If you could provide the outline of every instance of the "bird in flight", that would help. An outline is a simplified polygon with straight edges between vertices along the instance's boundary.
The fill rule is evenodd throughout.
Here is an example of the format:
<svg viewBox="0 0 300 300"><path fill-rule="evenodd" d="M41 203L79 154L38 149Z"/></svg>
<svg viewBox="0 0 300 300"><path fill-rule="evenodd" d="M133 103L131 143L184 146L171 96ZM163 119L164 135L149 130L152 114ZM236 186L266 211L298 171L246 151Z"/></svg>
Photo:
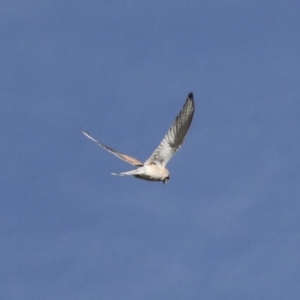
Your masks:
<svg viewBox="0 0 300 300"><path fill-rule="evenodd" d="M184 141L184 140L192 121L195 109L195 105L192 92L188 96L182 109L165 136L159 145L149 158L143 163L135 158L119 152L101 143L84 131L81 132L87 137L109 152L128 163L135 166L135 169L127 172L116 173L112 173L112 175L125 176L133 176L137 178L152 181L162 181L165 185L170 178L170 174L166 166L168 162L172 157L180 148Z"/></svg>

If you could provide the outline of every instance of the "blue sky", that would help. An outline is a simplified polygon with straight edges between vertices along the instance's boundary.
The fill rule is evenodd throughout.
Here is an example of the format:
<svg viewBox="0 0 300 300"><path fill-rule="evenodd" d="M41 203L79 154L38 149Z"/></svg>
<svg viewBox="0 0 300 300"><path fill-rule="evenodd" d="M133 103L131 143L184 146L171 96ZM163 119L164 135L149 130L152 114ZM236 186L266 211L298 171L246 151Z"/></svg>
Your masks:
<svg viewBox="0 0 300 300"><path fill-rule="evenodd" d="M296 299L299 295L300 264L299 143L300 109L300 5L299 1L88 1L15 1L1 2L0 130L2 141L0 149L1 164L0 217L0 299L7 299ZM131 170L130 166L101 149L82 135L79 129L85 129L105 144L145 161L159 143L180 110L189 92L194 92L196 110L192 126L183 147L169 163L171 179L167 185L129 178L115 177L109 173Z"/></svg>

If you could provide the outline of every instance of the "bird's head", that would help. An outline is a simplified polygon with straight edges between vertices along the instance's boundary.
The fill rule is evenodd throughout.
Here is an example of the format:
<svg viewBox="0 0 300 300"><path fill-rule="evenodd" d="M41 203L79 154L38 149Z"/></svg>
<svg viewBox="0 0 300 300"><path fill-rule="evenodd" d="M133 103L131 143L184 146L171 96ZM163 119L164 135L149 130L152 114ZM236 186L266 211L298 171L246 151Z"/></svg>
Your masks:
<svg viewBox="0 0 300 300"><path fill-rule="evenodd" d="M165 169L165 173L162 181L163 181L164 184L166 184L170 178L170 174L168 170Z"/></svg>

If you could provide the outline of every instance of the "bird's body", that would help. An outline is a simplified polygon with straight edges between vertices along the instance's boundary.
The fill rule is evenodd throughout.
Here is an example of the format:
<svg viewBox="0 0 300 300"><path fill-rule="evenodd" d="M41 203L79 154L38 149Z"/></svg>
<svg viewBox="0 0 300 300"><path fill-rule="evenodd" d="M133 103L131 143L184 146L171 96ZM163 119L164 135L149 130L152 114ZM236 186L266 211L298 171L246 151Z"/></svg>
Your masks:
<svg viewBox="0 0 300 300"><path fill-rule="evenodd" d="M170 178L170 174L166 166L168 162L177 151L178 151L182 144L192 121L195 108L195 106L192 93L190 93L182 109L160 144L157 148L145 163L143 163L132 157L121 153L101 143L95 139L86 132L82 131L84 135L112 154L132 165L136 166L136 169L126 172L116 173L112 173L113 175L126 176L133 176L137 178L152 181L161 181L165 184Z"/></svg>

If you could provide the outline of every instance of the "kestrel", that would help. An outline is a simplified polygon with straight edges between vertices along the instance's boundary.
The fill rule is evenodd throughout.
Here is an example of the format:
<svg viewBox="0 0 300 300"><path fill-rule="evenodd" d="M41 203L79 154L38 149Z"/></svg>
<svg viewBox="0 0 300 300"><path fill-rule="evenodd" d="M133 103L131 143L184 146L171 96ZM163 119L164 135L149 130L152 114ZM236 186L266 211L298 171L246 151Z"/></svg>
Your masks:
<svg viewBox="0 0 300 300"><path fill-rule="evenodd" d="M143 163L132 157L121 153L101 143L95 139L86 132L82 131L85 136L90 139L109 152L130 164L134 165L136 169L126 172L116 173L112 173L112 175L126 176L134 176L134 177L150 181L162 181L165 185L170 178L170 174L166 166L168 162L172 157L180 148L184 141L184 140L192 121L195 109L195 105L193 97L193 93L190 93L182 109L160 144L149 158Z"/></svg>

